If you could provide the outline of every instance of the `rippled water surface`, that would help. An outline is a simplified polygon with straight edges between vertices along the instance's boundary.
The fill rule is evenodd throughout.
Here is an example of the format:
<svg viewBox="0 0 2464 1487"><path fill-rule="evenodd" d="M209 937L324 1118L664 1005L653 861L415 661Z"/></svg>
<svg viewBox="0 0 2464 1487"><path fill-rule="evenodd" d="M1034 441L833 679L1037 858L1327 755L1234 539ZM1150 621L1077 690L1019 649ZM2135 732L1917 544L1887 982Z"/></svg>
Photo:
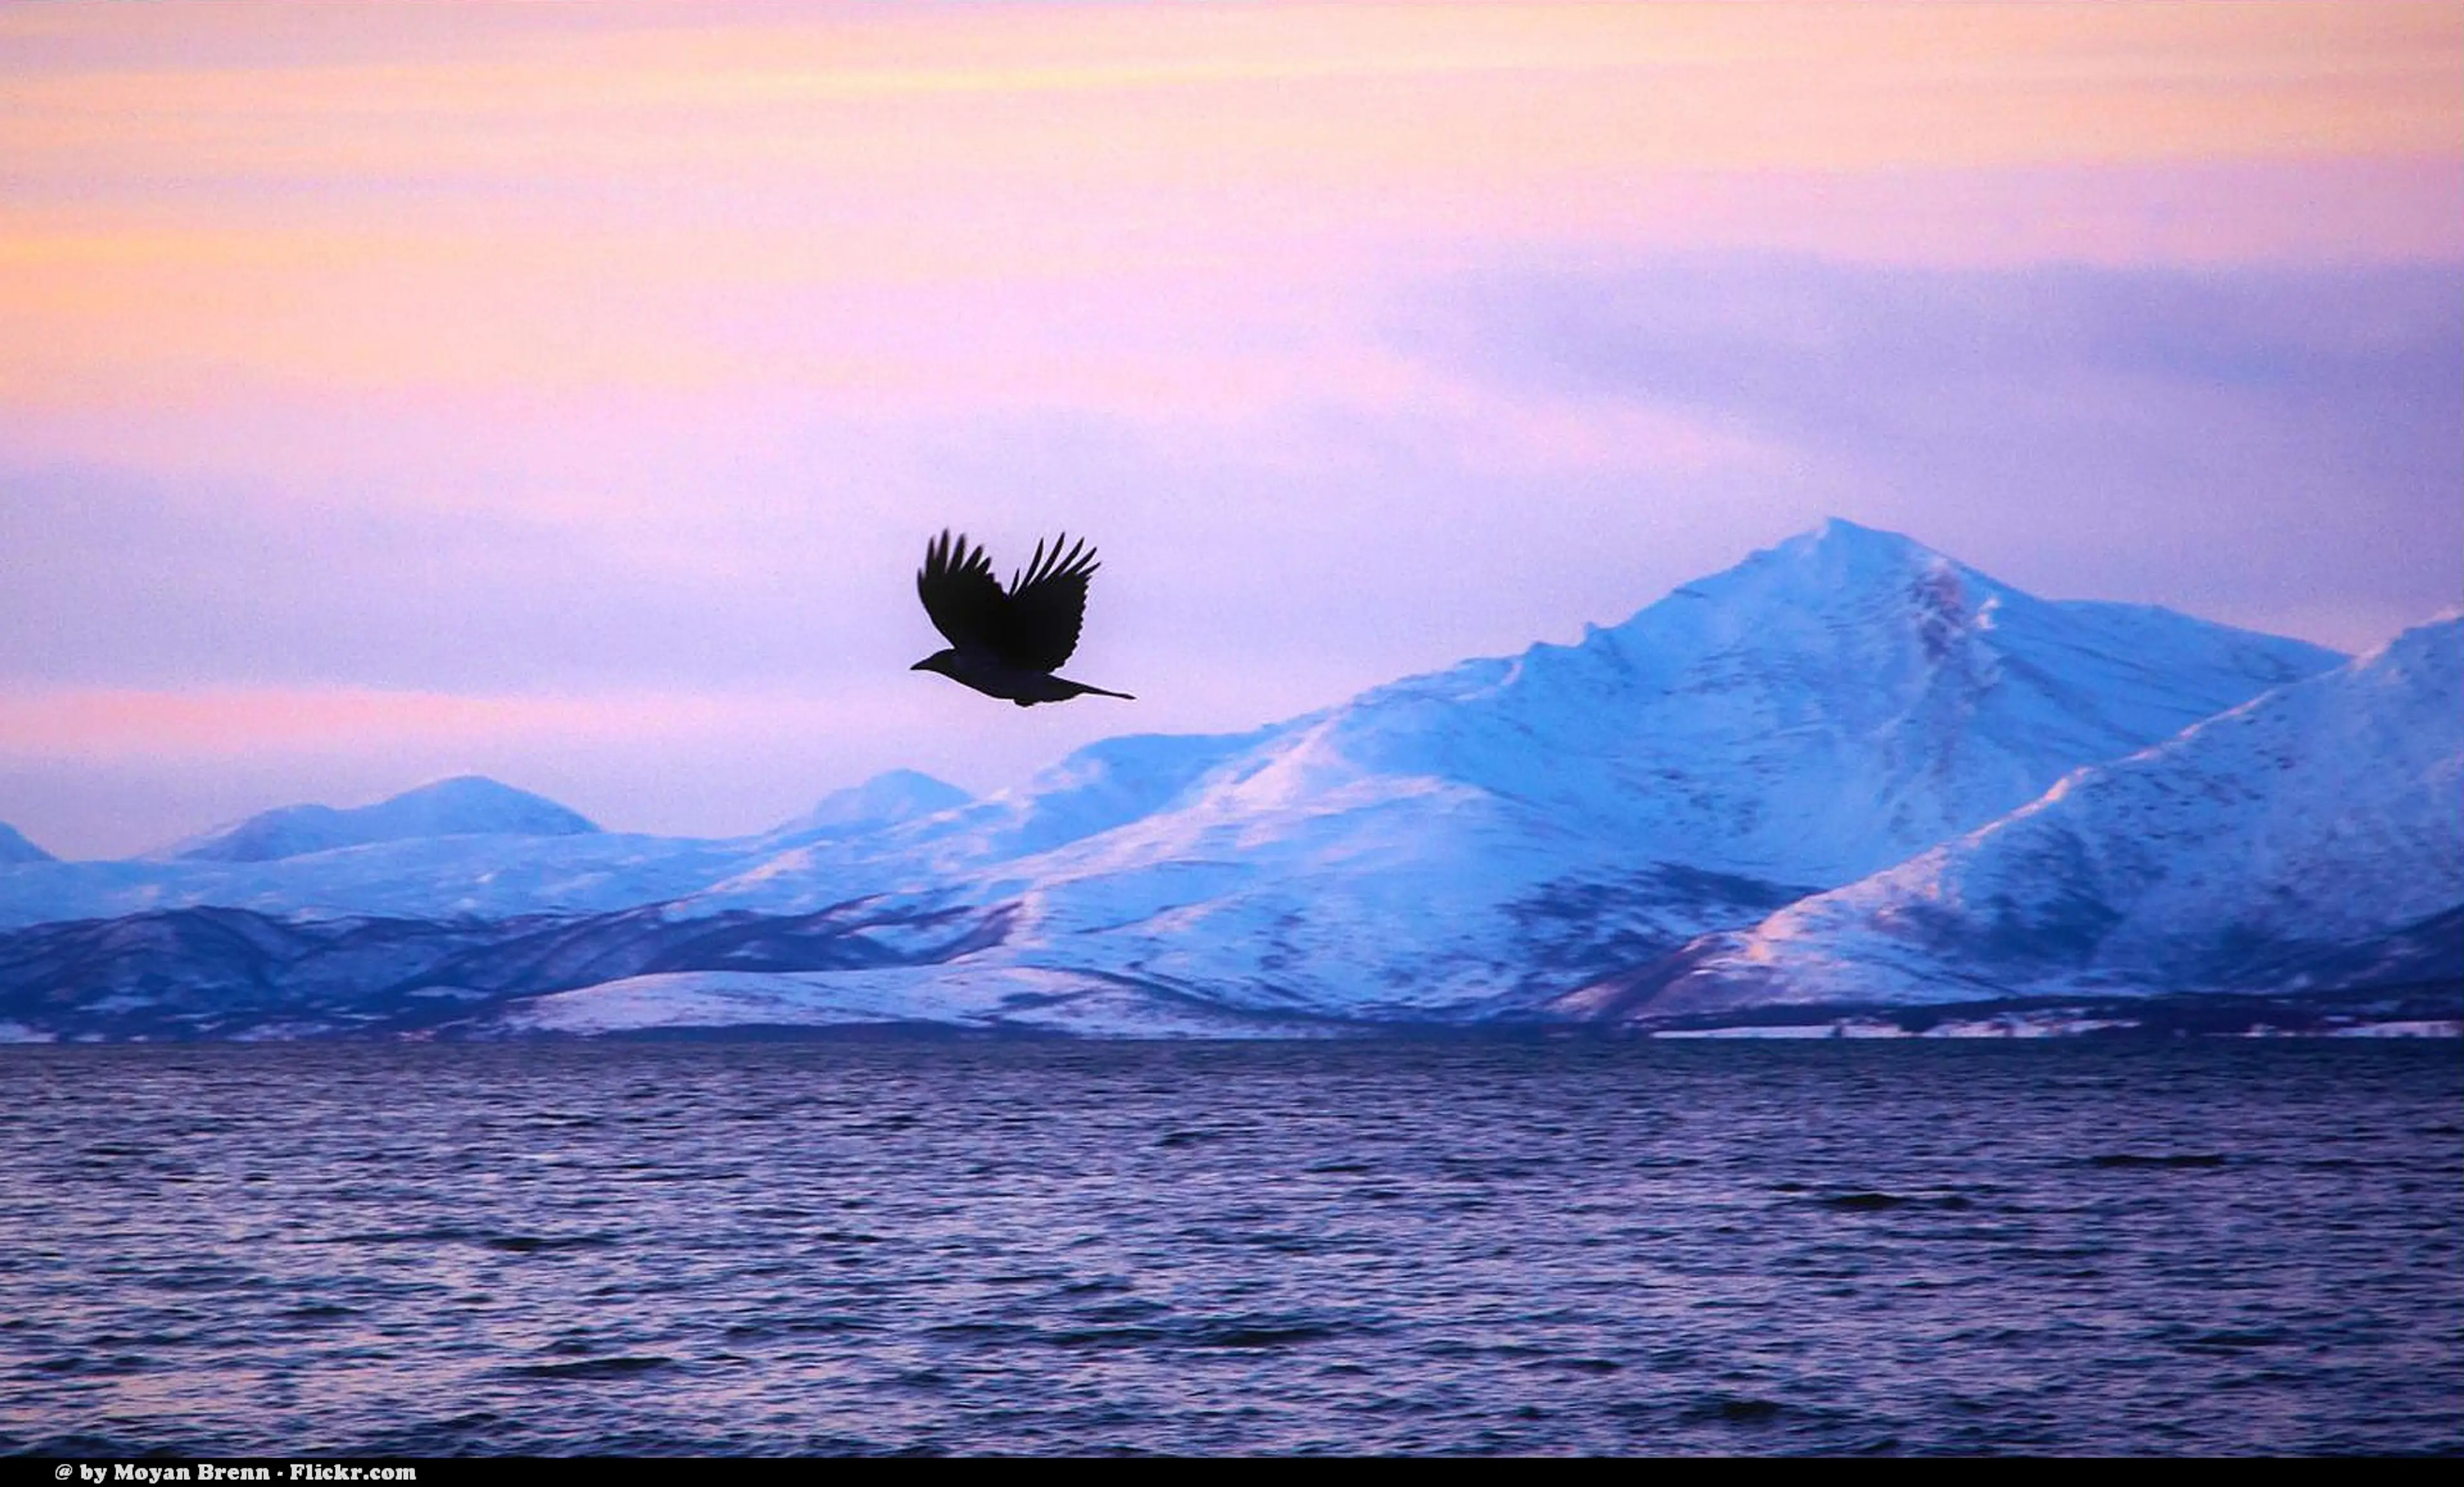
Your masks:
<svg viewBox="0 0 2464 1487"><path fill-rule="evenodd" d="M2454 1045L1757 1043L1666 1045L760 1044L0 1049L0 1449L47 1453L1507 1452L2453 1452L2464 1447L2464 1062Z"/></svg>

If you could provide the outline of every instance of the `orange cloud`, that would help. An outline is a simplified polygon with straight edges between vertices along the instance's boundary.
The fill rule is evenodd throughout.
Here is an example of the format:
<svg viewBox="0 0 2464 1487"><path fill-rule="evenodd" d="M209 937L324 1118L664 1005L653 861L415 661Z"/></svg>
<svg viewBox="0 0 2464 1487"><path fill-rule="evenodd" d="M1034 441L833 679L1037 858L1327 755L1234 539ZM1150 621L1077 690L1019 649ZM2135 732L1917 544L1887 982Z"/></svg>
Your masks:
<svg viewBox="0 0 2464 1487"><path fill-rule="evenodd" d="M1375 284L1470 245L1575 242L1640 249L1765 247L1881 258L2406 256L2464 251L2455 200L2464 175L2464 8L2421 4L2077 4L1991 6L1584 5L896 8L356 8L167 7L0 10L0 399L31 407L272 392L619 388L658 394L786 384L869 402L1025 389L1095 401L1170 361L1202 380L1216 340L1188 314L1153 347L1082 355L1119 330L1104 309L1055 338L1033 307L1058 291L1095 285L1110 306L1176 306L1205 283L1236 323L1302 286ZM2299 177L2331 210L2238 210L2217 168ZM957 334L917 337L884 312L960 304ZM2150 181L2174 194L2173 226L2148 229Z"/></svg>

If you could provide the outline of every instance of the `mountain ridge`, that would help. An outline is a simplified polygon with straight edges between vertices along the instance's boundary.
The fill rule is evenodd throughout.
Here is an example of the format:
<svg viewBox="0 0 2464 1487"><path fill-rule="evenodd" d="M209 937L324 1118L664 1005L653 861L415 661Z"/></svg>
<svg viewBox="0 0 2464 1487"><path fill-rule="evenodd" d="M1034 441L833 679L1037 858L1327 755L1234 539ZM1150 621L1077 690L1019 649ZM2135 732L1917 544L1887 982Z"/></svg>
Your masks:
<svg viewBox="0 0 2464 1487"><path fill-rule="evenodd" d="M0 871L0 926L217 904L281 918L429 918L455 932L545 915L608 976L487 994L500 1030L620 1033L631 1028L935 1017L1080 1032L1496 1023L1589 1015L1562 999L1871 876L2027 805L2074 771L2159 745L2188 726L2343 665L2337 653L2145 606L2036 599L1905 537L1835 521L1670 592L1615 626L1370 689L1347 703L1237 734L1115 736L1080 749L1016 789L975 799L924 776L880 776L768 832L729 842L597 835L398 840L261 863L45 864ZM879 923L975 925L957 940L919 941L887 962L747 965L699 951L692 924L814 921L859 904Z"/></svg>
<svg viewBox="0 0 2464 1487"><path fill-rule="evenodd" d="M240 863L271 861L393 841L473 835L557 836L599 833L598 825L557 802L480 776L460 776L431 782L365 806L342 809L313 803L277 807L160 848L148 856L165 860Z"/></svg>
<svg viewBox="0 0 2464 1487"><path fill-rule="evenodd" d="M46 863L58 861L54 855L30 841L7 822L0 822L0 864L23 863Z"/></svg>

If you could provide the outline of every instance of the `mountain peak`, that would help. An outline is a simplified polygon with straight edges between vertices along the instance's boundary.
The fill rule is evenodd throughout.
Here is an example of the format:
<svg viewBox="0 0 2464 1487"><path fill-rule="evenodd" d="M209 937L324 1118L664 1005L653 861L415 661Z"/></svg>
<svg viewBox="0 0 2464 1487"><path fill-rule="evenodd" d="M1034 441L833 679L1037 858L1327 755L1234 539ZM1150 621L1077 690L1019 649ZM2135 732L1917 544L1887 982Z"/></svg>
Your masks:
<svg viewBox="0 0 2464 1487"><path fill-rule="evenodd" d="M387 841L467 835L555 836L598 833L597 824L550 799L480 776L464 776L432 782L368 806L340 810L318 803L277 808L172 845L156 855L184 861L261 862Z"/></svg>
<svg viewBox="0 0 2464 1487"><path fill-rule="evenodd" d="M416 803L442 806L498 805L519 807L545 801L545 798L505 784L485 776L466 775L444 778L400 793L378 803L378 808L404 806Z"/></svg>
<svg viewBox="0 0 2464 1487"><path fill-rule="evenodd" d="M1727 569L1683 584L1615 626L1585 632L1584 645L1602 644L1639 659L1648 653L1794 655L1804 664L1819 653L1823 664L1849 664L1848 650L1876 651L1858 658L1857 666L1881 665L1897 654L1940 664L1972 632L1991 631L2003 605L2042 603L1910 537L1832 517L1819 526L1750 554ZM1848 685L1854 670L1837 674L1838 684Z"/></svg>
<svg viewBox="0 0 2464 1487"><path fill-rule="evenodd" d="M973 798L962 789L912 769L893 769L826 796L810 810L777 828L780 833L831 832L851 834L939 813L970 802Z"/></svg>
<svg viewBox="0 0 2464 1487"><path fill-rule="evenodd" d="M52 862L57 859L30 842L13 828L4 822L0 822L0 865L21 863Z"/></svg>
<svg viewBox="0 0 2464 1487"><path fill-rule="evenodd" d="M1730 570L1695 582L1692 588L1752 573L1767 580L1778 575L1799 576L1807 581L1836 592L1845 592L1877 583L1895 581L1907 575L1946 569L1972 573L1942 553L1902 534L1867 527L1833 516L1817 526L1752 554Z"/></svg>
<svg viewBox="0 0 2464 1487"><path fill-rule="evenodd" d="M1895 549L1913 549L1917 552L1935 552L1903 532L1886 532L1881 527L1867 527L1861 522L1853 522L1847 517L1823 517L1820 524L1797 538L1815 541L1855 541L1867 547L1891 547Z"/></svg>
<svg viewBox="0 0 2464 1487"><path fill-rule="evenodd" d="M1921 542L1903 534L1870 527L1836 515L1827 517L1815 527L1782 544L1786 546L1795 543L1850 546L1875 551L1912 552L1931 557L1940 556Z"/></svg>

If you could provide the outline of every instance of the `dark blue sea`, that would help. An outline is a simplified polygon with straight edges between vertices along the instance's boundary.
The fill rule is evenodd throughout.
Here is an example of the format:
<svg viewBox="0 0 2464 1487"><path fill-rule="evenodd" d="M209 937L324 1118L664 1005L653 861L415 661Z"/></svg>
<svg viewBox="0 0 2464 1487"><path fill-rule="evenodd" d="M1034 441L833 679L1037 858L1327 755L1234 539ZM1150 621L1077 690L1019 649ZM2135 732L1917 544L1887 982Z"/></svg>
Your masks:
<svg viewBox="0 0 2464 1487"><path fill-rule="evenodd" d="M2464 1058L2455 1042L1138 1044L1081 1043L279 1045L0 1049L0 1450L53 1454L1066 1453L2454 1453L2464 1448Z"/></svg>

